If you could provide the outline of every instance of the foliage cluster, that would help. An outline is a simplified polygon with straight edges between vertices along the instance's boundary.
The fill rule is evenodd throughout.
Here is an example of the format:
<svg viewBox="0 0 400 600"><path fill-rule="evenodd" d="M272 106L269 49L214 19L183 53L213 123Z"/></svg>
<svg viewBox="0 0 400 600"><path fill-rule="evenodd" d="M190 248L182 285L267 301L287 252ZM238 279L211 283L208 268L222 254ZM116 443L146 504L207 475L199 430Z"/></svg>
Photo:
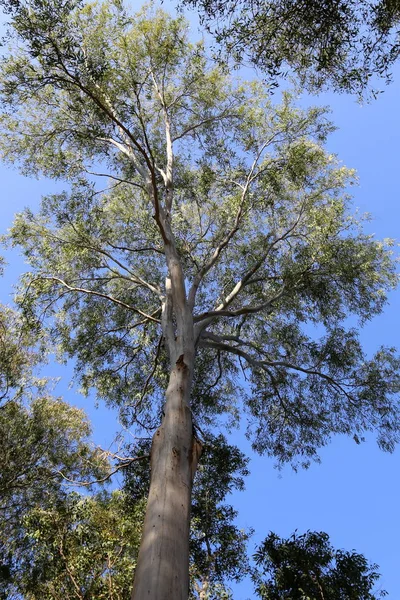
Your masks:
<svg viewBox="0 0 400 600"><path fill-rule="evenodd" d="M237 61L249 60L267 76L267 81L277 87L279 79L295 72L304 86L314 92L325 88L362 94L371 86L374 94L378 92L376 78L392 81L392 69L400 55L400 6L397 0L264 0L182 0L180 5L195 8L199 11L202 23L215 37L218 47Z"/></svg>

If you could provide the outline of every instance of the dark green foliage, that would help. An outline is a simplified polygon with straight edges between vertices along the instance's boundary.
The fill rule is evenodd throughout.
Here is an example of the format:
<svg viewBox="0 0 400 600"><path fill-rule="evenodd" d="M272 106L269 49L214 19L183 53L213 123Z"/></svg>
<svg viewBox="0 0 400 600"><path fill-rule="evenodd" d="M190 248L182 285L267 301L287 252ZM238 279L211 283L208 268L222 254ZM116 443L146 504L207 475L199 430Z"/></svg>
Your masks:
<svg viewBox="0 0 400 600"><path fill-rule="evenodd" d="M271 532L258 549L254 557L258 568L254 578L257 594L264 600L376 600L386 595L384 591L373 591L380 577L376 564L369 564L363 555L353 551L335 550L329 542L329 537L325 532L310 532L300 535L296 533L287 539L282 539Z"/></svg>
<svg viewBox="0 0 400 600"><path fill-rule="evenodd" d="M285 323L281 331L278 327L268 341L272 348L275 344L275 336L284 335L289 355L282 360L282 368L271 372L253 374L252 383L258 391L250 401L251 410L259 419L253 430L255 437L254 445L259 451L281 456L282 461L293 461L296 453L300 456L299 465L307 466L311 458L316 458L315 450L326 443L326 431L352 435L357 443L364 439L364 432L373 428L378 432L378 444L385 450L393 451L395 440L389 432L397 431L399 424L397 412L384 399L399 390L398 372L400 365L394 349L382 347L371 360L367 360L361 349L356 331L346 331L341 327L332 328L317 344L302 334L294 323L289 329ZM319 366L297 371L286 370L287 365L296 364L300 354L303 358L308 354L310 364ZM279 397L280 408L273 402L272 397ZM329 364L322 378L319 373ZM347 403L342 401L343 397L347 398ZM350 378L354 383L349 387Z"/></svg>
<svg viewBox="0 0 400 600"><path fill-rule="evenodd" d="M194 589L199 590L205 584L211 599L219 598L224 585L228 581L239 581L250 571L246 552L247 541L253 532L241 530L235 525L236 511L229 505L225 503L229 493L236 489L244 489L244 478L248 473L247 466L248 460L236 447L228 444L221 434L220 436L209 439L205 446L194 484L192 507L191 536L191 572Z"/></svg>
<svg viewBox="0 0 400 600"><path fill-rule="evenodd" d="M49 397L40 397L32 400L28 408L11 399L0 410L0 455L2 459L0 474L0 597L11 598L23 596L27 600L53 598L76 598L74 579L68 572L68 568L87 585L100 590L99 579L103 578L103 570L98 571L101 561L99 555L113 544L114 560L126 560L127 564L121 575L125 580L125 590L130 583L132 566L132 552L136 553L141 523L141 509L136 509L135 518L130 520L128 529L123 519L126 507L122 496L104 494L86 498L69 494L72 483L82 482L86 484L109 477L112 468L106 454L89 441L90 427L81 410ZM128 560L118 554L123 538L118 535L125 528L127 532L135 530L136 536ZM98 598L115 597L98 594ZM84 519L90 520L85 530ZM107 521L102 522L102 513Z"/></svg>
<svg viewBox="0 0 400 600"><path fill-rule="evenodd" d="M43 382L32 376L33 368L39 361L42 354L38 338L30 328L26 326L20 315L9 307L0 305L0 410L7 402L20 399L35 390L43 386Z"/></svg>
<svg viewBox="0 0 400 600"><path fill-rule="evenodd" d="M374 75L387 80L391 80L391 71L400 54L400 3L396 0L272 0L266 2L261 0L181 0L181 5L196 8L199 12L202 23L214 34L217 42L236 60L249 59L266 74L273 85L277 85L277 80L293 71L299 76L302 85L315 92L327 86L339 91L363 93L369 85L376 86Z"/></svg>

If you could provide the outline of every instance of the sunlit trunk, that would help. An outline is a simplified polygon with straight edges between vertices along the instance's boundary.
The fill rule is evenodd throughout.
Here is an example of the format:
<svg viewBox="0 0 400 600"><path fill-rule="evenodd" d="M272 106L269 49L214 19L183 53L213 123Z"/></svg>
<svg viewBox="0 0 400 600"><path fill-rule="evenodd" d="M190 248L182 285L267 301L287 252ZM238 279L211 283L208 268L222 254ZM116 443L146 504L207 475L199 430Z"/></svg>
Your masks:
<svg viewBox="0 0 400 600"><path fill-rule="evenodd" d="M132 600L187 600L189 589L189 532L192 482L197 463L198 446L193 435L192 420L189 402L191 383L191 369L180 356L171 372L166 396L165 415L153 438L151 454L151 481L142 539L135 576Z"/></svg>

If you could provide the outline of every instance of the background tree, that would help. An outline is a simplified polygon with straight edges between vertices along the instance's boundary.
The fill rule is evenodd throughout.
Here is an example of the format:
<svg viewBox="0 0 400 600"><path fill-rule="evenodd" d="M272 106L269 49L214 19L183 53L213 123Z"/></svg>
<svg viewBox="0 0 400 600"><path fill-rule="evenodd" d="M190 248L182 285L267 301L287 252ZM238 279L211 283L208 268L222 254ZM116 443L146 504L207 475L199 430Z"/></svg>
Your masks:
<svg viewBox="0 0 400 600"><path fill-rule="evenodd" d="M194 7L199 11L201 22L215 36L218 46L224 48L235 61L249 60L266 74L270 83L277 86L277 80L291 72L295 72L299 77L302 85L314 92L326 87L339 91L354 92L361 95L370 85L376 91L376 78L382 78L387 82L391 80L391 71L400 54L400 3L396 0L304 0L274 0L265 2L261 0L181 0L181 6Z"/></svg>
<svg viewBox="0 0 400 600"><path fill-rule="evenodd" d="M108 475L111 469L107 456L89 442L90 426L81 411L59 400L44 396L33 400L29 409L12 399L0 409L0 449L2 460L0 475L0 540L1 582L7 592L2 591L4 597L8 597L9 589L13 582L14 573L24 572L23 563L28 564L33 568L32 554L32 545L24 525L26 519L30 518L32 511L48 514L54 504L66 495L65 486L66 479L80 481L102 479Z"/></svg>
<svg viewBox="0 0 400 600"><path fill-rule="evenodd" d="M124 598L128 595L132 584L149 484L149 441L129 448L135 457L122 457L93 446L90 441L90 426L82 411L47 395L35 397L31 390L36 389L32 366L38 361L34 351L36 335L28 336L32 346L23 346L21 337L15 347L17 329L13 325L22 323L16 312L7 308L8 329L3 319L3 338L14 342L12 349L18 358L19 370L12 369L14 386L18 391L18 402L10 387L0 411L0 452L3 459L0 474L0 598L15 598L56 600L60 598L106 598L110 600ZM222 504L227 493L233 489L243 489L247 459L220 436L207 442L203 462L194 487L194 504L191 534L191 584L194 598L229 596L227 581L240 579L249 572L246 545L249 534L239 530L232 522L236 514L232 507ZM112 475L123 467L124 475L123 491L99 491L99 483L111 480ZM12 357L9 346L5 343L2 365L9 365L5 358ZM87 491L83 495L70 490L83 488ZM40 391L45 392L45 380L40 380ZM112 468L111 457L118 463Z"/></svg>
<svg viewBox="0 0 400 600"><path fill-rule="evenodd" d="M25 326L20 314L8 306L0 305L0 410L10 401L19 401L25 396L42 387L43 382L38 378L33 378L33 369L43 357L41 346L37 336Z"/></svg>
<svg viewBox="0 0 400 600"><path fill-rule="evenodd" d="M14 556L4 583L5 593L4 598L11 598L14 591L17 597L29 600L87 599L92 598L112 600L121 600L129 596L138 550L143 517L143 502L127 511L127 497L119 491L83 495L59 490L58 494L46 498L46 503L30 509L17 527L21 536L18 555Z"/></svg>
<svg viewBox="0 0 400 600"><path fill-rule="evenodd" d="M0 473L0 598L15 599L103 598L119 599L129 594L136 560L143 518L144 498L134 506L130 498L128 513L126 495L121 492L99 492L99 484L108 481L115 472L130 461L96 447L90 440L91 428L83 411L49 395L49 382L35 374L45 343L40 330L29 331L17 311L1 306L0 380L2 384L2 402L0 406L0 454L2 458ZM83 496L70 490L81 484L92 494Z"/></svg>
<svg viewBox="0 0 400 600"><path fill-rule="evenodd" d="M69 182L69 191L45 198L38 216L28 210L17 218L12 234L13 242L22 246L33 271L23 280L20 301L31 323L45 322L59 354L75 357L78 375L85 389L95 388L99 397L120 408L121 420L152 436L150 488L133 598L186 599L189 591L189 522L192 482L202 445L194 434L218 424L231 424L246 412L250 417L249 434L257 451L274 456L278 462L307 465L334 433L345 433L360 441L365 431L375 430L381 447L391 451L399 437L399 361L393 349L381 348L371 360L364 355L355 330L347 327L352 314L362 323L382 311L387 293L397 282L390 246L362 233L360 220L350 215L346 188L354 176L322 147L331 126L323 109L298 110L287 93L279 106L273 107L261 84L232 82L223 70L209 63L202 44L189 44L185 22L158 12L130 16L119 3L96 3L31 1L28 6L18 1L8 3L15 46L3 63L0 84L2 102L1 145L4 159L18 164L24 173L43 174ZM104 190L93 182L94 174L110 179Z"/></svg>
<svg viewBox="0 0 400 600"><path fill-rule="evenodd" d="M235 523L237 513L232 506L226 503L226 497L234 490L244 490L244 476L248 475L247 465L248 459L235 447L228 444L223 435L207 440L194 482L191 517L191 570L193 597L202 600L208 598L212 600L223 597L231 597L226 588L226 582L240 581L251 572L247 555L247 543L253 532L240 530Z"/></svg>
<svg viewBox="0 0 400 600"><path fill-rule="evenodd" d="M380 576L376 565L368 563L364 556L353 551L335 550L329 542L329 536L323 532L309 532L301 535L294 533L289 539L282 539L271 532L259 547L255 556L256 563L259 569L254 578L257 585L256 592L264 600L304 600L309 598L314 600L374 600L386 596L386 591L373 591Z"/></svg>

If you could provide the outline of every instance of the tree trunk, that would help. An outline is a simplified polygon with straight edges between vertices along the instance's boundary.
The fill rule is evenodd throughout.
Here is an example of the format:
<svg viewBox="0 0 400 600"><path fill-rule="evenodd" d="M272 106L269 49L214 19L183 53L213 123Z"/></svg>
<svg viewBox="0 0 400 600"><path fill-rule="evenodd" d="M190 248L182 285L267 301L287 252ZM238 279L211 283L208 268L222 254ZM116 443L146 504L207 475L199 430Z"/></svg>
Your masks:
<svg viewBox="0 0 400 600"><path fill-rule="evenodd" d="M171 373L166 396L163 421L153 437L151 456L151 482L143 531L131 600L187 600L189 591L189 534L192 481L196 468L200 448L193 435L192 420L189 404L192 374L192 366L185 365L183 354L178 359Z"/></svg>

